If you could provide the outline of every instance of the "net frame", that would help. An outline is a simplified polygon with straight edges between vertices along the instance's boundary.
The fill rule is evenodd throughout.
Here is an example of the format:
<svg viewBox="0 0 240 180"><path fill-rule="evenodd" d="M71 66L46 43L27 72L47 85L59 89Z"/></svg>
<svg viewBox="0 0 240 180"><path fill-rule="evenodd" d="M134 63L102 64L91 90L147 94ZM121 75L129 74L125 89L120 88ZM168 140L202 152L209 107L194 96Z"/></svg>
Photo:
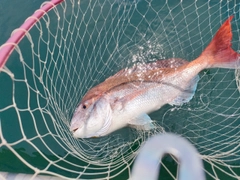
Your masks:
<svg viewBox="0 0 240 180"><path fill-rule="evenodd" d="M0 49L0 55L1 53L0 60L0 71L4 65L8 59L8 58L14 49L17 43L18 44L26 34L35 24L40 19L48 12L53 9L53 8L65 0L51 0L51 1L44 3L43 3L41 8L35 11L35 12L32 16L28 17L25 21L19 28L14 30L11 35L11 36L7 41L7 42L2 45Z"/></svg>

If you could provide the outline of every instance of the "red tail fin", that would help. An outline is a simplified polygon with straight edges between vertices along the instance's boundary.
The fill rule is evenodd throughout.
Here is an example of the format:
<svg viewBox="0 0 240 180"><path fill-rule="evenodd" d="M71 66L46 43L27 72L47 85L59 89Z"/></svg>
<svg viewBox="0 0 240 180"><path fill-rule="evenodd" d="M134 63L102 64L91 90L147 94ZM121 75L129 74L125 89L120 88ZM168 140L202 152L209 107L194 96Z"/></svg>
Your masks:
<svg viewBox="0 0 240 180"><path fill-rule="evenodd" d="M208 66L209 68L213 67L230 68L236 68L240 64L238 59L239 55L238 53L234 51L231 47L232 33L231 29L231 25L230 23L233 17L234 16L230 16L222 25L219 29L214 37L210 43L205 50L201 53L202 58L209 60L208 61Z"/></svg>

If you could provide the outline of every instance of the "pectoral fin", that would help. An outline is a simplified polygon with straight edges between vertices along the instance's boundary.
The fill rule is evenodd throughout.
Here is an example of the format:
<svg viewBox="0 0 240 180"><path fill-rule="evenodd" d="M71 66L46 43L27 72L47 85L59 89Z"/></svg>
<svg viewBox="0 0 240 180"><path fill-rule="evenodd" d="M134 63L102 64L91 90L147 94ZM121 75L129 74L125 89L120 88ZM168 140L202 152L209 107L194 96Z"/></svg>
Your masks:
<svg viewBox="0 0 240 180"><path fill-rule="evenodd" d="M132 102L130 101L140 96L144 91L143 90L139 90L135 92L124 96L125 97L117 98L115 99L113 105L111 105L112 110L113 109L117 109L115 110L121 111L127 103Z"/></svg>
<svg viewBox="0 0 240 180"><path fill-rule="evenodd" d="M154 124L153 126L152 121L150 117L145 113L144 113L139 116L135 118L130 120L128 123L130 126L136 128L136 129L149 130L154 128Z"/></svg>
<svg viewBox="0 0 240 180"><path fill-rule="evenodd" d="M189 86L184 90L182 91L180 95L176 97L173 101L168 104L172 105L181 105L190 101L193 97L195 93L197 86L197 84L199 80L199 76L198 75L196 76L189 82Z"/></svg>

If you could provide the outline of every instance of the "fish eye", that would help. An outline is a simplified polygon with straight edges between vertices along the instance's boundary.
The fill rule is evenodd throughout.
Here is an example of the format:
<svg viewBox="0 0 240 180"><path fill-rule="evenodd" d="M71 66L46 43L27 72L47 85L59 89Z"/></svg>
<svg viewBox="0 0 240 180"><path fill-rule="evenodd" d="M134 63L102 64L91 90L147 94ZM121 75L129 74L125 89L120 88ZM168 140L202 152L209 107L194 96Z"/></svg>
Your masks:
<svg viewBox="0 0 240 180"><path fill-rule="evenodd" d="M87 107L84 103L83 105L83 109L86 109Z"/></svg>

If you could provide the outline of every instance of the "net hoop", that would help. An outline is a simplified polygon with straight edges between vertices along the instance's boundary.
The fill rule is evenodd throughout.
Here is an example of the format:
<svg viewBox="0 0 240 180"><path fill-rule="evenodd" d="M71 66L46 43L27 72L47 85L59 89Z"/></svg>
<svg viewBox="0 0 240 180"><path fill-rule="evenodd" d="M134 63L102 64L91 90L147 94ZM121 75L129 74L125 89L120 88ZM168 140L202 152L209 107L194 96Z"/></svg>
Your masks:
<svg viewBox="0 0 240 180"><path fill-rule="evenodd" d="M28 31L33 27L35 23L41 19L44 15L52 9L59 4L65 0L51 0L51 1L43 3L42 7L35 11L32 16L28 17L25 21L20 27L13 31L10 38L7 41L7 42L0 47L0 70L2 69L8 59L8 58L14 49L16 44L18 44L23 38Z"/></svg>

